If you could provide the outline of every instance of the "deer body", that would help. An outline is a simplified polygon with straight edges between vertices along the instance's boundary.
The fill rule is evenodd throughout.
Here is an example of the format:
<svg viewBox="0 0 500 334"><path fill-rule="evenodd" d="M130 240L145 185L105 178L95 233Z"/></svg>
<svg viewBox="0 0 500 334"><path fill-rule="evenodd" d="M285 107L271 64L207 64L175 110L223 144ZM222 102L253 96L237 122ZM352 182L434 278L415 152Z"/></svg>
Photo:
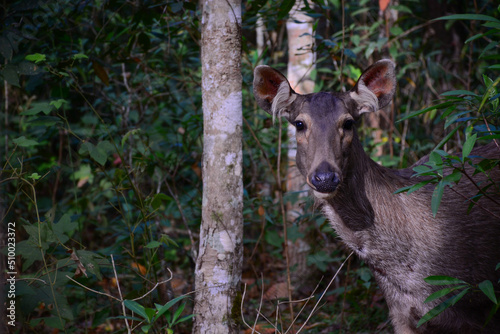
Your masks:
<svg viewBox="0 0 500 334"><path fill-rule="evenodd" d="M500 218L500 206L487 198L479 200L480 205L488 208L489 212L476 205L467 215L468 202L458 194L465 194L469 197L478 192L469 180L463 180L453 188L457 192L445 192L438 214L434 218L430 209L433 187L425 187L410 194L393 194L398 189L420 181L410 178L413 170L393 170L380 166L367 156L357 136L354 124L362 113L376 111L390 102L395 89L394 63L383 59L365 71L354 88L349 93L321 93L301 95L295 93L281 73L267 66L260 66L255 69L254 92L258 104L274 116L283 116L297 128L297 166L311 188L314 196L322 205L322 210L340 237L368 264L385 296L396 333L480 333L493 304L482 293L472 293L423 326L416 329L418 319L444 300L427 303L423 302L431 293L441 288L427 284L423 279L432 275L444 275L458 278L475 285L487 279L495 283L495 290L499 289L500 273L494 270L500 259ZM471 153L489 158L500 158L499 150L492 144ZM500 318L497 314L484 330L485 333L500 332ZM498 168L489 174L499 187L500 173ZM485 179L484 175L473 181L481 184ZM500 203L498 190L494 199Z"/></svg>

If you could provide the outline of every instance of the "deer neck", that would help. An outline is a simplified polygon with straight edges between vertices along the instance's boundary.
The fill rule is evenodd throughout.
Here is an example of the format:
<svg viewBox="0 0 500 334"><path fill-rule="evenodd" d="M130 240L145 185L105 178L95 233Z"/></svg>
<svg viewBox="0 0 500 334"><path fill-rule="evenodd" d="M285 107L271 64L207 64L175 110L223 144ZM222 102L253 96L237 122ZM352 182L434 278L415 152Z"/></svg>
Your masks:
<svg viewBox="0 0 500 334"><path fill-rule="evenodd" d="M371 227L374 225L377 212L375 202L375 198L378 203L380 199L390 198L395 189L392 189L394 182L395 174L389 169L379 165L368 157L364 151L360 143L356 141L353 144L345 171L344 178L335 196L327 201L329 206L331 206L347 228L354 231L360 231Z"/></svg>

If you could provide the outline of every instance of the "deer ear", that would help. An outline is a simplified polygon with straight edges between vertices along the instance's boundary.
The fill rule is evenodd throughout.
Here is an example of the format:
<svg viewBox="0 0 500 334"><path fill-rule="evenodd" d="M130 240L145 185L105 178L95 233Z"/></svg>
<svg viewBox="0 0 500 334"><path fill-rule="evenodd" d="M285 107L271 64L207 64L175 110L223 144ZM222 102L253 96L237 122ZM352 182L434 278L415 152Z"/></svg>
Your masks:
<svg viewBox="0 0 500 334"><path fill-rule="evenodd" d="M374 112L384 107L390 103L394 94L396 86L395 64L390 60L384 59L375 63L364 71L350 93L351 98L357 103L357 114L359 115L366 112Z"/></svg>
<svg viewBox="0 0 500 334"><path fill-rule="evenodd" d="M276 116L288 116L287 107L293 103L297 95L292 89L288 81L282 73L268 66L260 65L255 68L254 73L253 87L254 95L258 105L273 116L273 121Z"/></svg>

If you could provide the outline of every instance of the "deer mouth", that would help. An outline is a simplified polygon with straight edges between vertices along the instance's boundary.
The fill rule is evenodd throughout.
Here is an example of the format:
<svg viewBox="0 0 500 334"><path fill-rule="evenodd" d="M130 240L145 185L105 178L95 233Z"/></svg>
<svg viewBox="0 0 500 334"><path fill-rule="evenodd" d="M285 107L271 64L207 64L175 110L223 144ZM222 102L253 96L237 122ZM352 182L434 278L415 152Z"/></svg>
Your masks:
<svg viewBox="0 0 500 334"><path fill-rule="evenodd" d="M334 197L336 195L337 191L337 188L335 191L327 193L321 192L319 192L313 189L313 194L316 198L324 200L327 200Z"/></svg>
<svg viewBox="0 0 500 334"><path fill-rule="evenodd" d="M338 182L335 186L327 188L323 187L317 187L313 184L307 178L307 183L311 189L315 197L322 200L326 200L332 198L336 195L338 188Z"/></svg>

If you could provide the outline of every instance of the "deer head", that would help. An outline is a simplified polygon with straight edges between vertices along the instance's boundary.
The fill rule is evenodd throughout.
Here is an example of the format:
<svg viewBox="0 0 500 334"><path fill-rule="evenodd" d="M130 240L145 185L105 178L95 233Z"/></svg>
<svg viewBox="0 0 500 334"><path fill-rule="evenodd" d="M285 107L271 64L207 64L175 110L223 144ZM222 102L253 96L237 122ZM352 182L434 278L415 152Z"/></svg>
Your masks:
<svg viewBox="0 0 500 334"><path fill-rule="evenodd" d="M365 70L351 91L344 93L330 93L324 92L302 95L294 92L284 75L269 66L257 66L254 72L254 94L258 105L274 117L284 117L296 127L297 151L296 162L300 171L313 191L314 196L321 199L328 199L334 197L339 187L352 170L357 168L357 156L364 153L356 133L355 124L363 113L376 111L389 104L393 97L396 85L395 66L391 60L380 60Z"/></svg>

